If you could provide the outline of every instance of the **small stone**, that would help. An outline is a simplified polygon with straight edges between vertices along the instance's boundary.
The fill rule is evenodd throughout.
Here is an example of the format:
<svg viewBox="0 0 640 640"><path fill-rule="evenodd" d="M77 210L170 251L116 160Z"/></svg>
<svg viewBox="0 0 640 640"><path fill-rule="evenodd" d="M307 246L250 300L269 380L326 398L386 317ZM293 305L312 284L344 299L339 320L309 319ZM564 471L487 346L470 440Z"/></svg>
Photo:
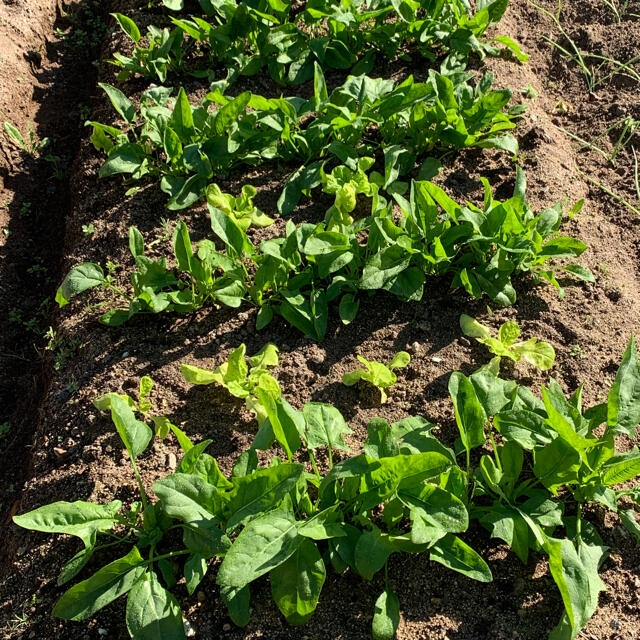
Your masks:
<svg viewBox="0 0 640 640"><path fill-rule="evenodd" d="M191 623L187 620L183 618L183 624L185 632L186 637L195 637L196 633L196 632Z"/></svg>
<svg viewBox="0 0 640 640"><path fill-rule="evenodd" d="M129 356L129 352L128 351L124 351L126 352L123 352L121 357L123 358L123 359L128 357Z"/></svg>
<svg viewBox="0 0 640 640"><path fill-rule="evenodd" d="M412 343L411 348L414 354L416 354L420 353L421 349L421 345L416 341L417 342Z"/></svg>
<svg viewBox="0 0 640 640"><path fill-rule="evenodd" d="M57 462L62 462L66 457L68 453L67 450L66 450L61 447L55 447L54 446L53 451L56 457Z"/></svg>
<svg viewBox="0 0 640 640"><path fill-rule="evenodd" d="M167 454L166 465L171 471L175 470L177 466L177 460L176 455L172 452L171 452Z"/></svg>
<svg viewBox="0 0 640 640"><path fill-rule="evenodd" d="M222 628L223 631L226 632L230 631L231 630L231 626L229 623L225 623Z"/></svg>
<svg viewBox="0 0 640 640"><path fill-rule="evenodd" d="M619 630L620 629L622 625L621 624L618 620L611 620L609 624L610 628L611 628L615 630Z"/></svg>
<svg viewBox="0 0 640 640"><path fill-rule="evenodd" d="M103 628L99 628L98 630L98 634L101 636L105 636L109 633L108 632L107 630Z"/></svg>
<svg viewBox="0 0 640 640"><path fill-rule="evenodd" d="M442 358L438 357L433 357L432 360L434 363L438 363L442 362Z"/></svg>

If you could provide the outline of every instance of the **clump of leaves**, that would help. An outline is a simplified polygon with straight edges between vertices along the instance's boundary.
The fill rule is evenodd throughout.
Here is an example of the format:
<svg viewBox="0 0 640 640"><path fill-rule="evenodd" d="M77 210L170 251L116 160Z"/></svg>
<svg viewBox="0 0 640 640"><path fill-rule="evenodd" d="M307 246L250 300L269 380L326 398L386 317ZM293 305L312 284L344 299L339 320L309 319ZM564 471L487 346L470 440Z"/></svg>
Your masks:
<svg viewBox="0 0 640 640"><path fill-rule="evenodd" d="M394 371L398 369L406 367L410 361L410 355L404 351L397 352L390 362L386 364L376 361L370 361L359 355L356 356L358 360L364 367L354 371L343 374L342 381L346 386L353 386L361 380L368 382L377 388L380 393L381 403L386 403L387 399L386 389L390 387L397 382L397 377Z"/></svg>
<svg viewBox="0 0 640 640"><path fill-rule="evenodd" d="M211 184L206 189L206 200L209 205L222 211L228 216L245 232L250 226L263 227L271 225L275 220L266 215L253 204L253 199L257 192L253 186L249 185L243 185L240 196L234 197L229 194L223 194L217 184Z"/></svg>
<svg viewBox="0 0 640 640"><path fill-rule="evenodd" d="M501 380L486 371L477 372L468 378L460 373L451 375L449 385L462 444L467 454L467 475L473 486L472 496L483 496L482 505L471 507L471 516L488 529L492 536L504 540L525 564L531 551L548 554L551 574L559 589L565 609L562 619L549 636L551 640L572 640L587 623L597 607L599 592L606 588L598 573L608 551L594 525L584 517L584 506L603 507L620 516L620 523L640 541L640 530L634 510L629 508L629 498L640 508L640 491L637 486L616 489L615 485L627 482L640 474L640 453L637 448L624 452L616 450L616 436L623 434L632 438L637 436L640 419L640 367L636 346L632 336L606 401L583 411L582 386L567 399L558 383L552 380L548 388L542 388L542 400L510 381ZM484 446L489 446L492 454L483 454L476 469L471 468L471 450ZM496 445L494 431L500 434L502 442ZM561 527L565 533L555 533ZM487 497L492 505L486 506Z"/></svg>
<svg viewBox="0 0 640 640"><path fill-rule="evenodd" d="M278 349L273 343L267 343L257 354L246 359L246 345L242 344L230 353L228 360L212 371L199 368L195 366L183 363L181 367L182 373L188 383L200 385L209 385L215 383L223 386L235 397L244 399L247 407L255 416L260 426L267 418L267 410L263 403L265 396L270 396L278 400L281 395L281 390L277 381L269 372L269 368L278 366Z"/></svg>
<svg viewBox="0 0 640 640"><path fill-rule="evenodd" d="M497 339L491 336L491 329L466 314L461 314L460 319L460 327L465 335L476 339L482 344L486 345L495 356L483 369L487 369L495 375L499 375L501 358L505 357L517 363L522 359L543 371L549 370L553 366L555 359L555 352L551 344L533 337L525 341L516 342L520 335L520 329L517 323L509 320L500 326Z"/></svg>
<svg viewBox="0 0 640 640"><path fill-rule="evenodd" d="M75 296L89 289L100 287L116 293L118 297L128 302L128 309L113 309L100 316L100 322L109 326L119 326L138 314L155 314L166 311L191 312L199 309L207 303L222 304L232 307L240 306L246 292L245 282L248 278L246 267L239 261L235 261L217 251L214 242L205 239L199 243L198 250L194 253L187 227L183 221L178 221L174 235L173 246L177 269L168 268L164 257L154 261L145 254L144 238L136 227L129 228L129 247L137 268L131 274L133 296L114 285L114 276L110 273L106 274L100 266L94 263L83 263L71 269L60 286L55 298L61 308ZM219 223L223 225L226 215L220 210L215 210Z"/></svg>
<svg viewBox="0 0 640 640"><path fill-rule="evenodd" d="M212 69L228 70L225 85L240 77L268 72L272 79L281 84L301 84L312 79L314 64L320 64L325 69L351 70L355 73L369 72L380 62L402 56L406 60L416 55L431 60L443 54L447 56L442 63L443 68L463 70L472 51L479 56L498 55L508 48L519 61L526 61L528 57L513 40L505 36L485 38L487 28L501 19L508 3L502 0L484 3L474 12L467 0L451 0L434 4L428 0L409 2L377 1L366 6L359 0L344 0L339 4L318 0L299 5L271 2L242 3L201 1L202 9L213 21L194 16L190 19L171 17L175 28L164 37L175 39L175 34L189 36L183 46L198 62L197 66ZM186 54L171 47L162 47L158 29L148 31L149 48L141 45L139 30L133 21L118 14L113 14L136 46L132 57L116 56L128 74L135 73L164 81L167 69L190 71ZM164 0L164 4L174 10L182 9L183 0Z"/></svg>
<svg viewBox="0 0 640 640"><path fill-rule="evenodd" d="M278 203L280 213L291 214L303 192L320 183L322 166L328 159L338 159L355 169L359 156L384 155L389 173L385 177L385 187L411 170L419 158L433 155L434 151L472 147L501 149L515 155L518 149L516 138L504 132L515 127L515 120L520 114L517 108L506 108L512 93L507 90L491 90L493 76L487 73L473 88L469 83L474 74L430 72L426 82L418 83L411 76L401 83L362 75L349 77L329 94L322 69L317 63L314 68L314 95L308 99L297 97L268 98L246 92L231 98L218 87L207 93L200 105L191 105L183 87L173 99L170 88L154 87L141 94L139 109L117 87L101 84L125 125L121 128L97 122L87 122L93 129L92 142L97 150L106 153L107 157L99 172L103 178L123 174L134 180L152 177L169 197L167 208L177 210L190 206L202 198L211 179L242 165L254 165L275 160L298 163L299 169L290 175Z"/></svg>
<svg viewBox="0 0 640 640"><path fill-rule="evenodd" d="M17 525L34 530L80 537L85 547L65 565L58 581L62 586L84 571L89 560L104 549L122 546L124 554L65 591L52 613L67 620L85 620L119 597L127 596L126 625L133 640L147 640L149 629L161 629L162 638L186 638L178 600L169 591L184 576L188 593L193 594L209 569L212 558L224 557L215 578L232 620L243 627L251 616L251 583L268 573L274 602L291 625L303 625L315 611L329 566L340 574L350 569L368 581L387 566L393 553L429 553L431 559L470 578L488 583L493 577L485 561L456 534L466 531L469 520L466 506L452 491L449 478L455 466L453 453L429 434L432 425L417 417L389 425L384 419L371 422L364 453L333 465L332 450L349 450L342 436L352 433L338 410L327 404L308 403L298 412L280 398L266 404L268 418L257 437L263 439L239 457L229 478L205 450L211 439L195 445L177 429L183 454L175 472L153 483L154 504L146 494L136 462L146 451L153 433L145 423L136 419L131 404L116 393L108 397L112 420L127 449L142 498L125 510L120 500L101 505L84 502L55 502L14 518ZM377 603L373 624L374 637L382 639L394 634L399 621L399 602L385 578L385 588ZM287 452L288 463L274 456L267 467L259 467L256 448L269 448L275 440ZM290 462L293 453L306 450L315 472L307 473L303 464ZM315 463L314 451L326 448L329 471L323 476ZM181 543L174 533L182 531Z"/></svg>

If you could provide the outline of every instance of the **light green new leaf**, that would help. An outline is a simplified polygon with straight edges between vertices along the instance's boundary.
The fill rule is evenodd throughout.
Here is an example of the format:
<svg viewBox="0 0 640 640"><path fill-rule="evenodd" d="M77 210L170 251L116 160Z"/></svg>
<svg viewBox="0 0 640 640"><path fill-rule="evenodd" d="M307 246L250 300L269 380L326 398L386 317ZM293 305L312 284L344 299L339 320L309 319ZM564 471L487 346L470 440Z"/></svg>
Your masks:
<svg viewBox="0 0 640 640"><path fill-rule="evenodd" d="M133 587L130 592L127 599L126 618L127 629L134 640L180 640L186 639L180 606L176 598L166 589L160 583L155 573L152 571L143 575Z"/></svg>
<svg viewBox="0 0 640 640"><path fill-rule="evenodd" d="M271 571L270 575L271 591L277 606L291 625L297 626L305 623L311 616L316 608L322 587L326 577L326 571L324 563L316 544L311 539L304 539L290 558Z"/></svg>
<svg viewBox="0 0 640 640"><path fill-rule="evenodd" d="M372 633L374 640L393 640L398 627L400 619L399 602L398 598L395 593L387 588L379 597L375 604L375 610L372 625Z"/></svg>
<svg viewBox="0 0 640 640"><path fill-rule="evenodd" d="M298 526L290 512L284 511L272 511L251 520L238 536L225 556L218 573L217 584L230 587L241 588L285 562L294 553L305 538L298 535Z"/></svg>
<svg viewBox="0 0 640 640"><path fill-rule="evenodd" d="M181 366L181 372L186 381L191 384L204 385L208 385L216 382L222 384L224 380L222 374L218 370L214 371L205 370L188 364L183 363Z"/></svg>
<svg viewBox="0 0 640 640"><path fill-rule="evenodd" d="M553 365L555 361L555 351L549 343L545 342L540 342L534 337L526 341L517 344L512 347L512 353L528 362L543 371L549 370Z"/></svg>
<svg viewBox="0 0 640 640"><path fill-rule="evenodd" d="M112 420L132 460L134 460L145 450L153 435L152 431L147 424L136 419L133 411L127 402L117 395L111 396L111 412Z"/></svg>
<svg viewBox="0 0 640 640"><path fill-rule="evenodd" d="M473 318L465 314L461 314L459 321L461 329L466 336L477 338L491 338L491 333L489 327L483 325Z"/></svg>
<svg viewBox="0 0 640 640"><path fill-rule="evenodd" d="M14 523L24 528L41 532L67 534L79 537L84 543L86 548L92 546L97 532L110 530L116 523L115 517L122 505L121 501L115 500L106 505L100 505L82 501L68 502L59 501L41 507L22 515L13 516Z"/></svg>
<svg viewBox="0 0 640 640"><path fill-rule="evenodd" d="M133 547L131 551L124 557L114 561L100 569L88 579L75 585L65 592L53 609L53 615L67 620L83 620L93 615L99 610L130 590L146 570L146 565L137 548Z"/></svg>
<svg viewBox="0 0 640 640"><path fill-rule="evenodd" d="M485 443L485 435L484 430L485 416L484 411L475 392L474 387L470 380L460 372L455 372L450 376L448 388L454 407L455 415L462 442L468 452L472 449Z"/></svg>

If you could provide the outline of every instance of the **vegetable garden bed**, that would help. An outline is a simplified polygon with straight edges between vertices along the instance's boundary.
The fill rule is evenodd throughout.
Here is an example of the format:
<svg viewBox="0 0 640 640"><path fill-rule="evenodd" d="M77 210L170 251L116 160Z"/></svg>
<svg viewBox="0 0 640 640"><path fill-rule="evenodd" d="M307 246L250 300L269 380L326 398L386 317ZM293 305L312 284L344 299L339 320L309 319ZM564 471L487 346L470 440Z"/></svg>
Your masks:
<svg viewBox="0 0 640 640"><path fill-rule="evenodd" d="M560 34L554 6L512 0L501 20L469 42L468 77L437 75L447 44L436 50L437 64L422 56L366 59L371 42L349 43L374 81L349 81L344 49L321 41L302 62L291 67L254 59L258 74L227 78L226 69L248 62L234 51L212 66L204 40L182 61L173 48L170 67L117 79L121 68L103 61L132 55L138 27L110 18L102 53L91 113L71 175L63 270L54 325L57 338L46 360L53 369L33 440L31 473L7 515L0 598L5 637L90 638L94 637L355 638L403 638L572 638L634 638L638 633L640 558L634 476L601 451L630 452L637 441L639 370L630 347L620 374L616 374L632 334L640 332L640 220L634 155L640 67L632 58L640 29L633 2L619 18L603 1L585 0L560 9ZM139 524L145 501L164 503L172 527L150 542L163 516L146 512L147 535L132 529L142 557L126 543L109 546L65 568L66 585L55 583L65 563L84 547L77 538L29 532L15 525L45 530L65 509L59 505L39 523L22 515L51 502L80 500L112 506L100 516L108 523L122 501L116 536ZM97 607L98 598L65 590L128 553L122 580L137 584L129 595ZM168 17L199 12L197 2L180 12L119 2L108 9L133 18L143 34L148 24L177 29ZM544 349L513 363L506 354L510 324L500 334L504 346L489 341L506 321L518 323L523 341L536 337L555 348L555 363ZM342 377L362 366L355 356L386 364L404 350L385 397L374 386ZM578 49L632 63L628 66L577 64L567 35ZM255 372L245 380L236 349L243 343L252 357L270 342L280 351L250 362ZM290 550L269 556L266 541L274 530L296 530ZM542 447L560 441L561 474L544 473ZM485 73L495 75L481 115L468 102ZM544 514L524 501L541 497L514 488L537 479L546 501ZM492 357L474 335L505 356L487 371L473 374ZM241 494L254 478L270 485L261 498ZM525 471L518 482L509 480L507 466L521 454ZM582 417L565 400L582 385ZM195 444L210 440L205 456L185 443L184 434ZM183 23L186 52L197 23ZM181 528L199 528L199 540L182 539ZM325 36L314 22L298 38ZM154 379L151 391L139 398L143 376ZM161 628L148 602L161 603ZM170 95L149 87L151 82L176 89ZM195 497L196 507L176 501L175 495ZM463 313L482 322L486 328L460 321ZM570 626L553 632L565 610ZM515 41L530 58L518 62ZM438 491L447 507L429 502ZM608 409L585 411L610 399ZM251 580L250 618L245 586ZM516 383L525 390L509 402ZM131 467L137 458L141 487ZM553 399L543 405L543 385ZM606 507L619 499L619 514ZM635 470L633 453L624 464Z"/></svg>

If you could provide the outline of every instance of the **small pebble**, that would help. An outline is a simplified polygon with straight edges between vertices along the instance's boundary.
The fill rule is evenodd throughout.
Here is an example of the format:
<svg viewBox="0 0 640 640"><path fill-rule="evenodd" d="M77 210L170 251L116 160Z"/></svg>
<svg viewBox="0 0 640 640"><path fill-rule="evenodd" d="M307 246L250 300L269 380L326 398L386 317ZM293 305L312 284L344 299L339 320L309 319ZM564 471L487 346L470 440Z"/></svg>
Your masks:
<svg viewBox="0 0 640 640"><path fill-rule="evenodd" d="M225 623L222 628L223 631L226 632L230 631L231 629L231 625L227 623Z"/></svg>
<svg viewBox="0 0 640 640"><path fill-rule="evenodd" d="M171 452L167 454L167 460L166 464L169 469L171 470L175 470L177 465L177 460L176 455L172 452Z"/></svg>
<svg viewBox="0 0 640 640"><path fill-rule="evenodd" d="M434 363L438 363L442 362L442 358L438 357L433 357L432 360Z"/></svg>
<svg viewBox="0 0 640 640"><path fill-rule="evenodd" d="M129 356L129 352L128 351L124 351L126 352L123 352L121 357L123 358L123 359L128 357Z"/></svg>
<svg viewBox="0 0 640 640"><path fill-rule="evenodd" d="M108 632L107 630L103 628L99 628L98 630L98 634L101 636L105 636L109 633Z"/></svg>

